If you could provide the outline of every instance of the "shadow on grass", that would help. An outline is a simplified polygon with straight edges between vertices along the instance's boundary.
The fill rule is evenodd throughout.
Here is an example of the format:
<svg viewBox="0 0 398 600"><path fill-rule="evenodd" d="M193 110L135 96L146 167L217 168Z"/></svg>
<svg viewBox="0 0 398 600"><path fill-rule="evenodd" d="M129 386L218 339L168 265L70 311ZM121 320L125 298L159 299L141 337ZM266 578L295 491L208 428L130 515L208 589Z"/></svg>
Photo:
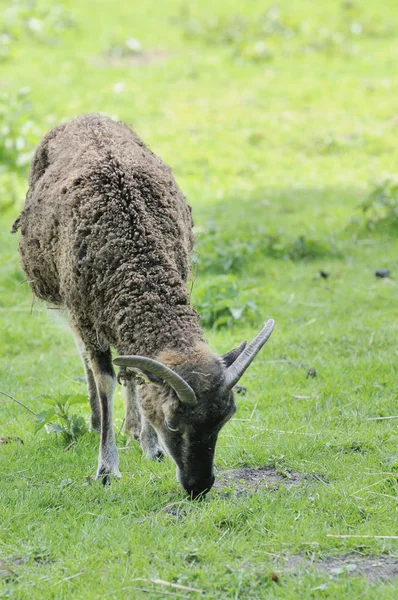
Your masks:
<svg viewBox="0 0 398 600"><path fill-rule="evenodd" d="M218 201L207 212L205 226L197 228L196 255L193 262L197 264L198 273L240 273L250 270L254 264L268 258L295 262L322 259L339 259L343 258L347 241L347 225L358 212L359 199L363 199L363 191L355 188L293 188L269 189L265 188L256 190L251 193L235 194Z"/></svg>

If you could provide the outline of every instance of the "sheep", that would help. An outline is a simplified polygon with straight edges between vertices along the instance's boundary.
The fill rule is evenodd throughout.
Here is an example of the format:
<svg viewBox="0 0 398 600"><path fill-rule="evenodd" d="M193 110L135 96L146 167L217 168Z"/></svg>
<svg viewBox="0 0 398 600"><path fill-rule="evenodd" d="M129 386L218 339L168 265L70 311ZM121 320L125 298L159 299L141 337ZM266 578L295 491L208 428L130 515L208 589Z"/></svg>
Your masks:
<svg viewBox="0 0 398 600"><path fill-rule="evenodd" d="M119 366L125 406L125 432L139 441L145 456L157 460L166 450L177 466L177 479L191 498L203 497L214 484L214 455L218 433L236 410L233 388L272 332L274 322L270 320L250 344L245 343L221 356L214 355L207 345L197 312L191 306L187 286L190 270L190 257L194 243L191 210L168 168L127 125L97 114L89 114L55 127L44 136L34 154L29 177L29 186L23 210L13 225L12 232L20 231L19 249L22 267L33 292L37 297L65 311L84 365L91 411L91 428L101 433L97 475L105 483L120 476L113 423L113 398L116 382L113 363ZM119 355L112 363L111 346Z"/></svg>

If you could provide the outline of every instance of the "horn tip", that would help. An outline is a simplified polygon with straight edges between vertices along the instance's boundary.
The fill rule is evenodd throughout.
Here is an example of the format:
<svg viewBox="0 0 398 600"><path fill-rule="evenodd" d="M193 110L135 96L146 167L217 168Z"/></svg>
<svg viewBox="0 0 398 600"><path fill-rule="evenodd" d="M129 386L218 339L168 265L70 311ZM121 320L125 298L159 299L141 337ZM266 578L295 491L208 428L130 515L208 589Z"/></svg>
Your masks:
<svg viewBox="0 0 398 600"><path fill-rule="evenodd" d="M121 355L113 359L113 364L117 365L118 366L125 366L126 364L126 360L130 358L130 359L133 357L125 355Z"/></svg>

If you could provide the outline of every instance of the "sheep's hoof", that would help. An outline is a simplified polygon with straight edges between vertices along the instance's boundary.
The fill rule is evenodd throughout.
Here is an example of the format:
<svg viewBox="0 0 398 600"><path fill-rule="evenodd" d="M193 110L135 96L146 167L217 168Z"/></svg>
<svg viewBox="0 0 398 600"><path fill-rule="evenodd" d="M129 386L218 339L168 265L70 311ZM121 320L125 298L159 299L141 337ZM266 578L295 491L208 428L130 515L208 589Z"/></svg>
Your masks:
<svg viewBox="0 0 398 600"><path fill-rule="evenodd" d="M121 474L117 467L113 468L112 469L103 465L102 465L98 468L96 476L96 480L100 480L101 478L103 486L105 486L110 485L112 477L117 478L117 479L121 478Z"/></svg>
<svg viewBox="0 0 398 600"><path fill-rule="evenodd" d="M160 449L158 449L155 454L153 458L153 460L161 461L164 460L164 454L162 450Z"/></svg>
<svg viewBox="0 0 398 600"><path fill-rule="evenodd" d="M164 458L164 453L162 449L158 446L145 450L144 451L144 456L148 459L156 461L162 461Z"/></svg>

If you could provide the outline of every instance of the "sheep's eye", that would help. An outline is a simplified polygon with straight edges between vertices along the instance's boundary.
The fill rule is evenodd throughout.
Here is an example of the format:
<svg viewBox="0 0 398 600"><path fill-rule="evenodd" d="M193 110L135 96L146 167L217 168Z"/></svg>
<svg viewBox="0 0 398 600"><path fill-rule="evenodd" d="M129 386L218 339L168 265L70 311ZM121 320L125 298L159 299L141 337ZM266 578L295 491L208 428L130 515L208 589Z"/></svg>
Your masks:
<svg viewBox="0 0 398 600"><path fill-rule="evenodd" d="M166 420L165 419L165 424L168 430L172 432L176 432L178 431L178 427L175 426L175 424Z"/></svg>

